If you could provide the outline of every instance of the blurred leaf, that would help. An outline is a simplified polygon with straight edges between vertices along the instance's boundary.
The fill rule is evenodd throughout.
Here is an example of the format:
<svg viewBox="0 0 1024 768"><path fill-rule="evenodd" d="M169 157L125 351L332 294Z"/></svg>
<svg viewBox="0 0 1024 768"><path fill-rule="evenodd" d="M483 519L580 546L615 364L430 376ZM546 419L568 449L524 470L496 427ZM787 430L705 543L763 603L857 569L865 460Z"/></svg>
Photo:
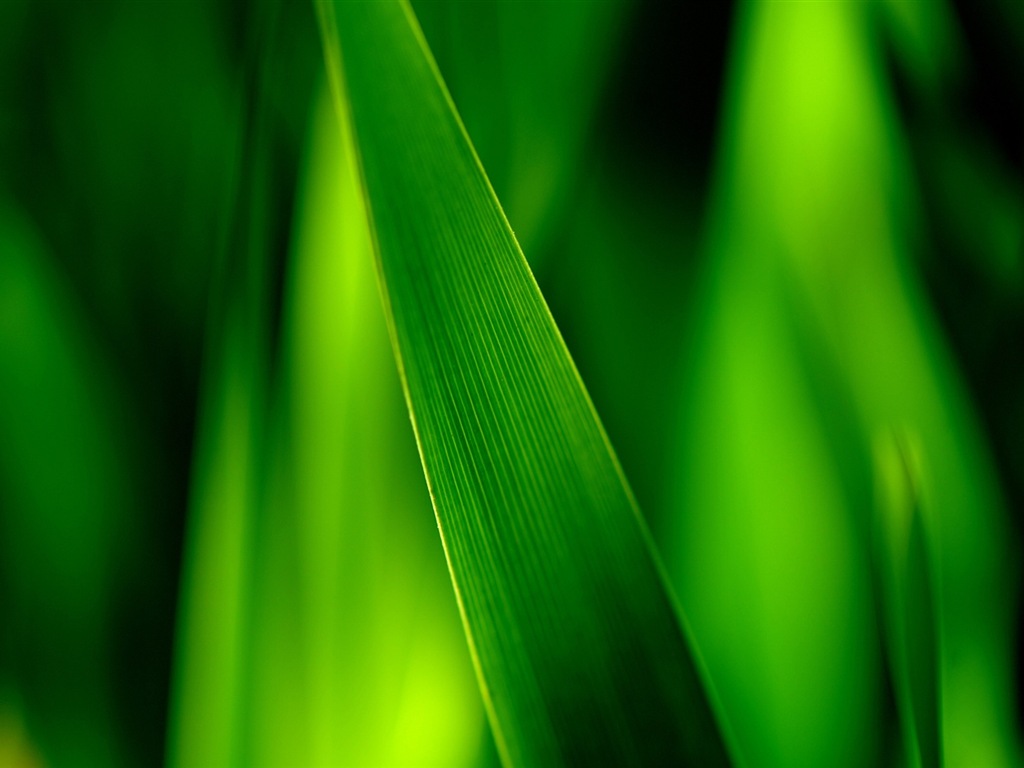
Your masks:
<svg viewBox="0 0 1024 768"><path fill-rule="evenodd" d="M597 3L537 0L527 3L504 0L415 0L413 6L447 87L522 247L535 267L555 219L562 211L567 198L574 194L587 140L616 47L634 4L628 0L603 0Z"/></svg>
<svg viewBox="0 0 1024 768"><path fill-rule="evenodd" d="M876 506L875 543L885 617L884 622L890 668L894 681L904 739L906 762L909 767L936 768L943 764L941 758L942 746L939 725L937 626L935 620L932 570L926 547L923 517L920 508L920 449L907 436L888 434L876 438L875 455L878 500Z"/></svg>
<svg viewBox="0 0 1024 768"><path fill-rule="evenodd" d="M125 735L117 725L113 686L113 666L108 650L114 639L114 607L125 578L136 578L124 543L138 539L135 523L137 451L126 400L118 396L119 384L90 331L85 316L28 223L16 210L0 204L0 597L3 601L0 623L0 689L10 684L20 695L29 736L47 760L59 765L119 765L128 760Z"/></svg>
<svg viewBox="0 0 1024 768"><path fill-rule="evenodd" d="M955 20L945 0L933 0L929 2L909 2L905 0L881 0L880 9L893 37L898 54L902 57L915 84L934 99L953 79L959 77L963 66L963 52L958 38Z"/></svg>
<svg viewBox="0 0 1024 768"><path fill-rule="evenodd" d="M195 468L184 559L169 742L169 765L236 765L244 682L242 677L249 585L250 556L248 539L257 502L260 456L263 444L261 407L262 387L240 318L230 324L219 360L208 366Z"/></svg>
<svg viewBox="0 0 1024 768"><path fill-rule="evenodd" d="M878 663L874 649L868 561L858 549L853 505L845 496L844 479L804 370L779 281L757 239L735 227L710 247L715 264L701 288L682 394L684 405L677 473L677 505L666 550L693 632L736 738L737 753L752 766L871 765L877 757Z"/></svg>
<svg viewBox="0 0 1024 768"><path fill-rule="evenodd" d="M726 751L643 523L596 414L451 103L408 6L399 2L319 3L326 54L343 120L351 116L362 170L388 320L449 565L499 750L508 765L548 765L611 762L622 765L695 761L707 766L727 763Z"/></svg>
<svg viewBox="0 0 1024 768"><path fill-rule="evenodd" d="M924 3L887 1L883 3L884 18L903 72L908 75L910 128L923 198L933 206L935 239L944 238L970 262L969 268L986 276L996 297L1019 296L1024 285L1024 195L1015 171L1001 160L991 142L968 117L953 106L959 97L952 95L964 90L964 45L946 0ZM925 257L935 261L935 253Z"/></svg>
<svg viewBox="0 0 1024 768"><path fill-rule="evenodd" d="M998 162L992 151L975 137L964 132L956 133L937 129L921 139L916 147L925 157L924 181L929 182L937 215L942 216L941 233L948 233L949 243L964 254L970 270L984 276L994 300L1016 301L1024 292L1024 193L1016 177ZM970 190L971 195L964 195L963 190Z"/></svg>

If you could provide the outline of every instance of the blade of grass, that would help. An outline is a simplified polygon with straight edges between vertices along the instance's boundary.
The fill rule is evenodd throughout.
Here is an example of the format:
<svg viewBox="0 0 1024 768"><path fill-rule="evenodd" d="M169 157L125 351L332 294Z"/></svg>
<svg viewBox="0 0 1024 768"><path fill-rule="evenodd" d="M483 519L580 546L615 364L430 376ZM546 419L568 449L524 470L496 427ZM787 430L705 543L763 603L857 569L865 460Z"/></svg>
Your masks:
<svg viewBox="0 0 1024 768"><path fill-rule="evenodd" d="M881 430L913 434L920 445L922 545L933 562L943 757L951 765L1020 765L1021 751L1013 714L1011 620L1016 591L1015 553L998 487L982 436L919 279L914 237L919 223L914 177L875 35L877 22L866 6L849 3L790 4L752 1L742 4L710 223L709 324L717 335L743 311L751 313L740 333L755 343L724 345L714 336L695 355L702 385L717 400L737 386L743 400L759 397L750 376L723 377L717 360L739 355L758 361L781 353L757 339L774 314L789 316L792 329L803 328L819 365L830 370L826 409L814 415L814 429L845 444L841 453L818 455L838 467L852 457L870 457L872 441ZM748 662L751 627L737 611L727 617L706 587L707 573L691 566L698 556L717 564L733 556L735 535L720 517L741 508L731 501L742 486L721 454L709 460L710 435L728 450L756 449L756 460L774 482L795 453L785 446L792 428L750 430L749 413L724 400L727 409L709 417L706 400L687 403L691 425L707 423L709 431L684 430L690 455L679 475L682 500L678 513L724 535L714 540L680 536L680 592L691 600L693 627L716 681ZM858 686L873 674L863 641L854 646L860 664L837 652L830 663L837 685L794 695L793 705L823 714L855 749L877 730L877 707L870 701L832 698L839 686ZM719 688L730 715L763 691L750 676L739 675ZM815 624L798 621L783 650L803 656L805 647L825 648L819 637L800 635ZM822 732L796 716L785 737L797 749ZM811 557L777 560L778 549L762 550L779 573L807 567ZM834 412L848 410L854 425L849 438L837 435ZM747 579L749 560L740 557L723 569L735 580ZM755 601L777 592L752 579L743 590ZM760 728L756 716L735 725L740 739ZM701 485L727 504L695 504ZM822 513L822 504L802 501L799 510L807 520ZM817 589L821 583L818 568L808 568L803 582ZM847 488L844 503L851 510L866 508ZM759 312L743 307L753 294L767 303ZM773 536L780 527L775 509L765 519ZM869 548L867 540L848 552L860 559ZM837 637L836 651L856 638L847 633ZM842 586L863 589L863 580L842 580ZM808 389L806 371L798 370L800 387ZM818 758L810 764L836 764L835 758ZM838 615L847 622L855 613L845 609ZM733 435L720 427L731 419Z"/></svg>
<svg viewBox="0 0 1024 768"><path fill-rule="evenodd" d="M319 3L325 53L343 121L352 119L377 256L378 271L393 342L452 578L498 747L506 765L728 763L726 749L648 535L613 452L570 357L440 79L408 5L400 2Z"/></svg>

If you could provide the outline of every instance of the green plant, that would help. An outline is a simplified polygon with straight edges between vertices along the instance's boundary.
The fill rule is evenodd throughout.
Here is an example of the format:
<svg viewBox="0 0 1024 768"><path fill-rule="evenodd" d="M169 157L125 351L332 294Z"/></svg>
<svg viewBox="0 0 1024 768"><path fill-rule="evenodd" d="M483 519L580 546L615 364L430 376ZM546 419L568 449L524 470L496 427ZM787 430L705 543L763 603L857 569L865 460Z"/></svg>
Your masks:
<svg viewBox="0 0 1024 768"><path fill-rule="evenodd" d="M1012 329L1024 284L1024 183L996 144L950 115L961 60L987 61L959 46L978 31L934 4L736 2L734 12L626 2L383 0L102 5L97 12L10 0L0 10L0 105L17 118L0 124L0 759L0 764L237 766L242 765L1017 765L1021 755L1013 684L1013 611L1019 609L1012 509L1022 486L1013 456L1019 397L997 400L986 350L1002 350L1013 382ZM963 277L942 277L959 246L978 257L969 272L983 318L965 332L950 301ZM686 112L659 140L643 94L665 101L681 89L657 84L658 74L684 85ZM639 76L626 39L688 57L682 72L653 57ZM1020 13L999 5L1006 36L1020 35ZM46 39L59 54L37 60L28 41Z"/></svg>

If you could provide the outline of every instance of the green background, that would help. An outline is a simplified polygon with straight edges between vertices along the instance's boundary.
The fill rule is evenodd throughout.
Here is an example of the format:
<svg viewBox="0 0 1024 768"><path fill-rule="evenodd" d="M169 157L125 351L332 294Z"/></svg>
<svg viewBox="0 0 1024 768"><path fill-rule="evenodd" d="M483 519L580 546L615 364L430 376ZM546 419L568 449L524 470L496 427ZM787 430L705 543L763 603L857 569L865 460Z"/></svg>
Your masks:
<svg viewBox="0 0 1024 768"><path fill-rule="evenodd" d="M1024 11L1014 0L981 3L901 0L719 3L413 0L412 5L439 69L630 481L710 679L738 761L761 765L1016 765L1020 757L1020 512L1024 507ZM194 744L215 765L496 765L499 761L477 687L389 343L366 232L339 226L340 211L363 211L337 169L352 173L327 89L323 49L312 2L40 2L0 1L0 765L195 765Z"/></svg>

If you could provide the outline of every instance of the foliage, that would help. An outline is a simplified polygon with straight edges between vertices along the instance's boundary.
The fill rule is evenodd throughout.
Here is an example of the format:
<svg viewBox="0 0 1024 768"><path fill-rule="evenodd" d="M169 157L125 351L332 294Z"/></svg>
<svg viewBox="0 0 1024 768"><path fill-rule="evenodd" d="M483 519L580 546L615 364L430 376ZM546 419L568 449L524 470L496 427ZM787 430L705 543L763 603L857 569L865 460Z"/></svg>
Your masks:
<svg viewBox="0 0 1024 768"><path fill-rule="evenodd" d="M739 2L354 0L76 4L6 0L0 21L0 765L203 765L1020 765L1019 510L1024 508L1024 59L1024 15L1016 4Z"/></svg>

